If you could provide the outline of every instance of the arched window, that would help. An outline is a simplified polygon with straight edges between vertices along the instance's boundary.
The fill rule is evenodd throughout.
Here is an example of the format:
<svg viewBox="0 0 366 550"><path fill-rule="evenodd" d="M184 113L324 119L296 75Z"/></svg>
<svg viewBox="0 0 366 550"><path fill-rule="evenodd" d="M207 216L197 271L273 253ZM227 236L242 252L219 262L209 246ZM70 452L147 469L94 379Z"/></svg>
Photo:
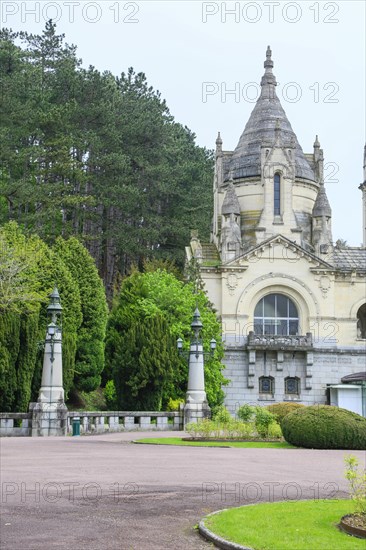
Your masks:
<svg viewBox="0 0 366 550"><path fill-rule="evenodd" d="M297 335L299 328L299 319L297 309L291 299L284 295L280 294L269 294L261 299L255 307L254 316L254 333L260 335Z"/></svg>
<svg viewBox="0 0 366 550"><path fill-rule="evenodd" d="M299 395L300 393L300 381L298 377L289 377L285 378L285 393L291 395Z"/></svg>
<svg viewBox="0 0 366 550"><path fill-rule="evenodd" d="M366 339L366 304L363 304L359 309L357 313L357 338L362 339Z"/></svg>
<svg viewBox="0 0 366 550"><path fill-rule="evenodd" d="M281 183L280 178L280 174L276 173L274 176L274 215L277 216L281 215L281 188L280 190Z"/></svg>
<svg viewBox="0 0 366 550"><path fill-rule="evenodd" d="M269 376L264 376L259 378L259 393L264 394L269 394L274 395L274 378Z"/></svg>

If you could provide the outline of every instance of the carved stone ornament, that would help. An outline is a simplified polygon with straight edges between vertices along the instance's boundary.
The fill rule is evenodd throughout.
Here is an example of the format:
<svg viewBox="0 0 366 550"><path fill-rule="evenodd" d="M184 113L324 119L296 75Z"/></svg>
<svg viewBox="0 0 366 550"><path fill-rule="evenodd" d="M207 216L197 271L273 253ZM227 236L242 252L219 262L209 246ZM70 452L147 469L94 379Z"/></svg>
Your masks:
<svg viewBox="0 0 366 550"><path fill-rule="evenodd" d="M234 273L229 273L227 277L226 285L227 285L230 295L233 295L238 285L238 278L236 274Z"/></svg>
<svg viewBox="0 0 366 550"><path fill-rule="evenodd" d="M322 293L323 298L326 298L331 285L331 281L330 281L329 277L325 276L321 276L319 279L319 286Z"/></svg>

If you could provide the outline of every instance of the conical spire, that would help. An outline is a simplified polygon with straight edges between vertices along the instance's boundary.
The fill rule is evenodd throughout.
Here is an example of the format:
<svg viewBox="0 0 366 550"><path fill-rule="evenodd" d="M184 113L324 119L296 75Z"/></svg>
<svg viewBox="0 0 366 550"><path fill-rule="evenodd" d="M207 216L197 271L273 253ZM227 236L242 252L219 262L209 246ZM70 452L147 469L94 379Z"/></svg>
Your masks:
<svg viewBox="0 0 366 550"><path fill-rule="evenodd" d="M313 145L314 148L320 148L320 143L318 139L318 135L317 134Z"/></svg>
<svg viewBox="0 0 366 550"><path fill-rule="evenodd" d="M295 173L297 177L304 178L316 182L314 172L305 156L276 93L276 79L272 71L273 67L272 52L268 45L264 65L265 71L261 81L261 93L242 134L238 144L231 158L229 169L233 170L234 179L257 176L261 176L261 146L265 144L273 144L275 140L275 129L278 124L282 147L294 148Z"/></svg>
<svg viewBox="0 0 366 550"><path fill-rule="evenodd" d="M321 183L318 192L316 200L313 209L312 213L313 217L331 217L332 213L330 205L327 196L324 184Z"/></svg>
<svg viewBox="0 0 366 550"><path fill-rule="evenodd" d="M240 210L241 212L240 206L235 190L232 180L230 180L227 189L223 203L222 208L222 215L229 215L231 214L240 215Z"/></svg>

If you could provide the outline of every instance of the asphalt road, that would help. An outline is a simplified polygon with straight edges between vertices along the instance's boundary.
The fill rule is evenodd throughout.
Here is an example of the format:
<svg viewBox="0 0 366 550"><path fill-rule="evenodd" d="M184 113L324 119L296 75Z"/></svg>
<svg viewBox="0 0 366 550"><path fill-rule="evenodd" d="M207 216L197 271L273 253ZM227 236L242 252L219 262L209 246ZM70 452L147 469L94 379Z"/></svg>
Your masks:
<svg viewBox="0 0 366 550"><path fill-rule="evenodd" d="M134 432L81 437L49 438L4 438L0 439L1 455L1 519L0 550L37 550L41 549L86 550L205 550L213 547L200 538L194 527L204 515L218 509L263 501L346 497L347 483L344 479L344 456L351 453L345 451L207 448L135 445L130 440L154 435ZM351 452L365 463L365 452ZM160 436L172 437L172 433L165 433Z"/></svg>

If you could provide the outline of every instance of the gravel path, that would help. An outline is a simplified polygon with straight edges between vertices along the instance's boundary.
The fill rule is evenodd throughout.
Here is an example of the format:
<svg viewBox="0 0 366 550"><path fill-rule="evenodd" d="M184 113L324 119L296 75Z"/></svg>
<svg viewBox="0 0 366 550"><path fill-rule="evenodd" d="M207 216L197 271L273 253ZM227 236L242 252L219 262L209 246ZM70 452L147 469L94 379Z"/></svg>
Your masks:
<svg viewBox="0 0 366 550"><path fill-rule="evenodd" d="M213 547L200 538L194 527L203 516L215 510L254 502L305 498L346 497L347 485L343 478L345 451L327 451L268 449L236 449L132 445L131 440L153 435L144 433L123 433L74 438L4 438L0 439L1 455L1 478L2 500L0 546L2 550L37 550L41 548L71 550L184 550L203 550ZM365 453L351 452L364 461ZM171 432L160 436L172 437Z"/></svg>

